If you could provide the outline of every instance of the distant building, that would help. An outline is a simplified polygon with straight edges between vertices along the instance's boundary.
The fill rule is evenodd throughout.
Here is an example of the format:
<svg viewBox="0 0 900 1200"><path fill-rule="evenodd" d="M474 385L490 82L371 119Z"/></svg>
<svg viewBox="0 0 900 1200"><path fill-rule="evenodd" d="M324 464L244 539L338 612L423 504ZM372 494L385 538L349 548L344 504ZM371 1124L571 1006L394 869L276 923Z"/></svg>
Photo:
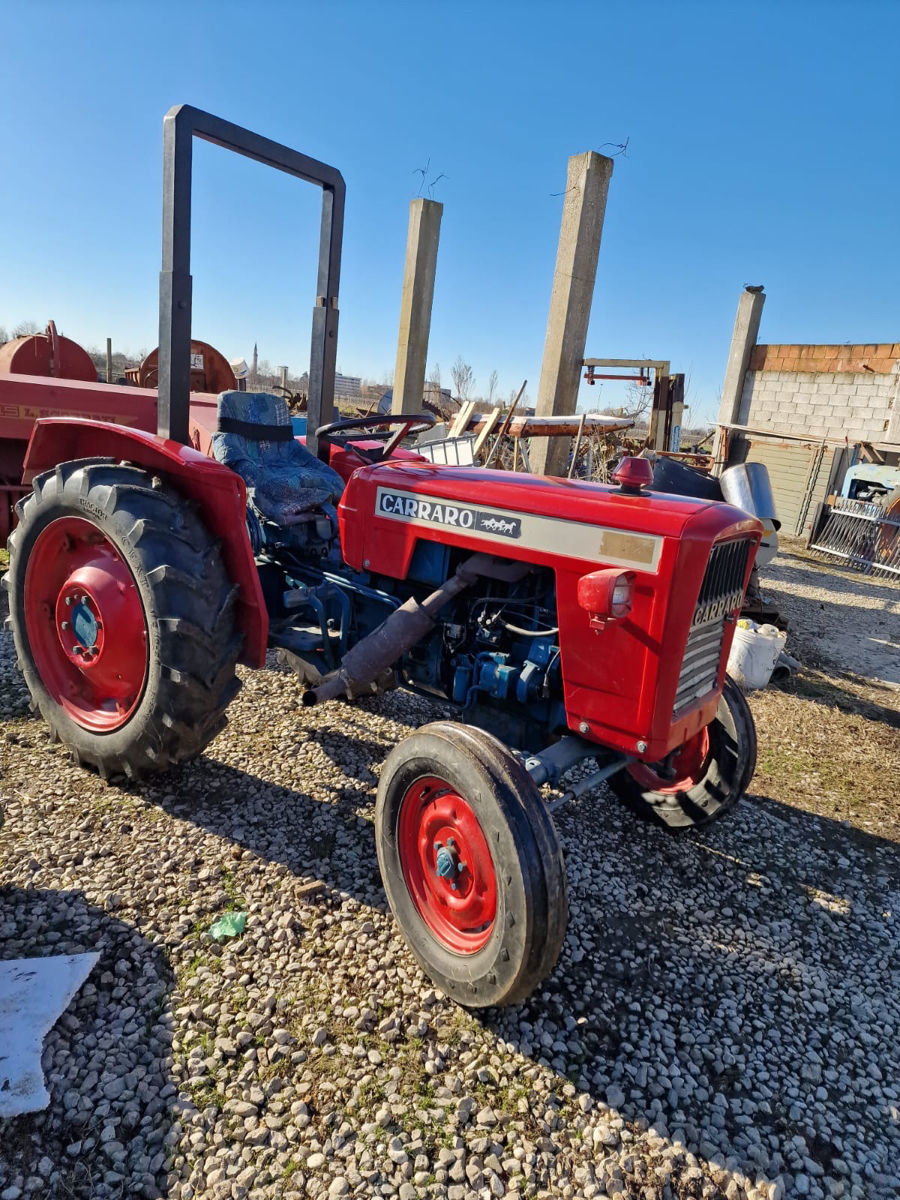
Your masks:
<svg viewBox="0 0 900 1200"><path fill-rule="evenodd" d="M449 388L441 388L436 382L426 381L424 385L423 402L428 410L443 413L453 412L458 406L458 402L453 399Z"/></svg>
<svg viewBox="0 0 900 1200"><path fill-rule="evenodd" d="M336 372L334 392L335 399L343 398L347 399L354 398L358 398L361 394L361 378L355 377L350 377Z"/></svg>

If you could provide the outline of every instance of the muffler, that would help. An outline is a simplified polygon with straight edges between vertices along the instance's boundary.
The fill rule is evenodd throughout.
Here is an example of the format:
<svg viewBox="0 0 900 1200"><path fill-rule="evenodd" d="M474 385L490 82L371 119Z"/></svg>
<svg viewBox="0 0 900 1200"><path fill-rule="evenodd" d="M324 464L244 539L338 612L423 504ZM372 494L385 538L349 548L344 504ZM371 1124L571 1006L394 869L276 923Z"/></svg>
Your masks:
<svg viewBox="0 0 900 1200"><path fill-rule="evenodd" d="M499 560L488 554L478 552L465 560L451 577L421 603L412 597L391 613L384 622L350 649L343 657L339 669L320 684L304 693L302 699L303 706L312 706L345 694L351 698L367 688L397 662L404 653L430 633L436 623L438 612L449 602L480 578L493 578L511 582L521 578L532 569L530 564Z"/></svg>

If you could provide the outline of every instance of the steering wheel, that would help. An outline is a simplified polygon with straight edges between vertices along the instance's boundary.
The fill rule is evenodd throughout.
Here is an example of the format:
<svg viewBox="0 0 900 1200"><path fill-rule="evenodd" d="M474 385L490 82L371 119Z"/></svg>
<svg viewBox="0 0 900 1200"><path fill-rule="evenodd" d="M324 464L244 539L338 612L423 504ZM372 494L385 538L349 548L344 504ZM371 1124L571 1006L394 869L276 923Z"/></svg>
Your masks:
<svg viewBox="0 0 900 1200"><path fill-rule="evenodd" d="M320 427L315 431L320 443L320 455L323 445L349 446L364 462L373 464L386 460L403 439L408 435L425 431L435 424L435 416L427 412L415 414L374 414L362 417L335 421ZM399 426L381 446L373 448L361 448L351 444L366 439L371 435L365 432L351 432L357 430L366 431L384 426Z"/></svg>

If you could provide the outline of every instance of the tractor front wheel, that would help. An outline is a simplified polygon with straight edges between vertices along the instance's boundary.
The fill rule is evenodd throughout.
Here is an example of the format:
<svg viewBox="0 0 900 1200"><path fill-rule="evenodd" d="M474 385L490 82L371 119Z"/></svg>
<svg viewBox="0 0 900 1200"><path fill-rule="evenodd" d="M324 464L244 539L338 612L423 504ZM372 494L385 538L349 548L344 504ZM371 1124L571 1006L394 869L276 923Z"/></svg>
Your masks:
<svg viewBox="0 0 900 1200"><path fill-rule="evenodd" d="M381 773L376 808L376 846L384 887L398 925L424 971L445 993L464 1006L475 1008L515 1003L526 998L555 966L564 938L568 915L564 862L552 820L534 784L519 761L497 739L478 729L449 722L434 722L413 733L391 752Z"/></svg>
<svg viewBox="0 0 900 1200"><path fill-rule="evenodd" d="M659 764L633 763L608 780L609 786L629 809L675 831L698 827L722 816L734 806L749 786L756 766L757 742L753 717L744 695L732 680L727 676L716 715L711 723Z"/></svg>
<svg viewBox="0 0 900 1200"><path fill-rule="evenodd" d="M35 707L79 763L96 767L103 775L135 777L198 754L225 723L224 710L239 687L234 668L241 644L234 622L235 587L229 582L217 545L183 497L163 489L161 480L138 468L102 459L67 462L35 479L33 493L18 504L19 525L9 538L10 566L4 579L18 660Z"/></svg>

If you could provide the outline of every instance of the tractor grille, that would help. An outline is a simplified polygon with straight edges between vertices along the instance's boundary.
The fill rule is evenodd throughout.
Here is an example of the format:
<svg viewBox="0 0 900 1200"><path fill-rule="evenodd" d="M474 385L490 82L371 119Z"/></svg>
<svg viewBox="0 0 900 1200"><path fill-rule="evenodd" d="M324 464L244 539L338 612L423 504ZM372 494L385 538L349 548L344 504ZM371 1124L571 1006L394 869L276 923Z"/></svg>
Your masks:
<svg viewBox="0 0 900 1200"><path fill-rule="evenodd" d="M674 704L674 711L676 715L713 689L716 685L725 625L724 617L713 619L702 625L693 626L688 637Z"/></svg>
<svg viewBox="0 0 900 1200"><path fill-rule="evenodd" d="M721 618L740 607L743 599L744 580L751 543L749 538L717 544L713 547L701 587L693 620L692 627L706 623L715 618Z"/></svg>
<svg viewBox="0 0 900 1200"><path fill-rule="evenodd" d="M749 539L719 543L713 547L704 577L686 645L674 703L674 714L678 714L712 690L716 685L724 635L726 616L740 608L743 598L743 585L751 543Z"/></svg>

